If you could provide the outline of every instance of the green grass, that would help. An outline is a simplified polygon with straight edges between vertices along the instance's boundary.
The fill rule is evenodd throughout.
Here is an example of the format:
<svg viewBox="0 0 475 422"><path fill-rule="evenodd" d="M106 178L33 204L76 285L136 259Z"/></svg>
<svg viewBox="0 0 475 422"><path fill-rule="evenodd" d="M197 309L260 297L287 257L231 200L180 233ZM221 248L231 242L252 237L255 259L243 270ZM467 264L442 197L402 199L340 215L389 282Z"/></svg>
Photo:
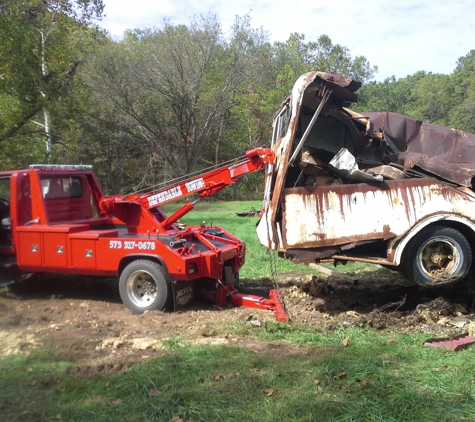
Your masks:
<svg viewBox="0 0 475 422"><path fill-rule="evenodd" d="M171 421L175 416L187 421L254 421L258 422L363 421L475 421L475 362L472 348L454 353L443 349L422 347L427 334L392 335L361 327L336 327L330 334L321 327L271 322L256 327L245 321L220 320L220 331L260 346L258 353L244 348L194 344L178 338L169 341L163 357L146 361L114 375L97 374L93 376L68 370L73 365L66 358L46 350L0 357L0 419L11 422L46 421ZM204 220L222 226L247 242L248 250L247 262L240 274L249 280L270 276L266 249L258 244L254 228L257 218L237 217L234 213L260 207L258 202L223 203L219 202L203 202L183 222L197 224ZM300 272L309 267L295 266L279 258L279 272ZM362 265L349 267L355 273L376 267ZM341 343L346 337L350 340L346 347Z"/></svg>
<svg viewBox="0 0 475 422"><path fill-rule="evenodd" d="M187 421L447 421L475 421L475 363L470 349L455 353L437 349L422 347L423 335L413 335L392 337L379 335L372 331L353 328L340 330L329 336L309 327L295 327L272 323L253 330L255 336L262 339L306 345L288 350L280 346L280 352L256 353L243 348L216 346L195 346L179 339L169 342L167 351L162 358L139 364L121 373L110 376L81 379L67 374L68 363L48 352L0 358L0 412L10 421L41 421L50 420L73 421L170 421L176 415ZM347 336L351 339L345 348L340 341Z"/></svg>

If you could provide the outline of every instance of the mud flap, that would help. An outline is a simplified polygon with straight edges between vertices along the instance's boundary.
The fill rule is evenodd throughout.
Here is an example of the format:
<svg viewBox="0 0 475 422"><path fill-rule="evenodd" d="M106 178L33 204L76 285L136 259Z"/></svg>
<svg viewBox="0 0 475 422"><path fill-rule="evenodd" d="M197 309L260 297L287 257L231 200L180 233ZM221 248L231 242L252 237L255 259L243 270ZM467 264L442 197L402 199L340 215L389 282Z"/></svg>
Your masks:
<svg viewBox="0 0 475 422"><path fill-rule="evenodd" d="M194 299L194 281L179 281L175 280L171 283L173 295L173 303L174 311L180 310L184 308L192 303Z"/></svg>

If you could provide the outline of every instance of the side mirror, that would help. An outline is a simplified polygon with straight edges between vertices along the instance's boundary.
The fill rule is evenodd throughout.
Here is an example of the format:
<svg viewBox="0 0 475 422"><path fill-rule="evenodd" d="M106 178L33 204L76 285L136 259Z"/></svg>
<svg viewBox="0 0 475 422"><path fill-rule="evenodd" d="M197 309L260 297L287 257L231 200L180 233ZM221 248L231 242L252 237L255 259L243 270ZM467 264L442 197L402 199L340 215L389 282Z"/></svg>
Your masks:
<svg viewBox="0 0 475 422"><path fill-rule="evenodd" d="M11 228L11 219L10 217L6 217L1 220L1 228L5 230L10 230Z"/></svg>

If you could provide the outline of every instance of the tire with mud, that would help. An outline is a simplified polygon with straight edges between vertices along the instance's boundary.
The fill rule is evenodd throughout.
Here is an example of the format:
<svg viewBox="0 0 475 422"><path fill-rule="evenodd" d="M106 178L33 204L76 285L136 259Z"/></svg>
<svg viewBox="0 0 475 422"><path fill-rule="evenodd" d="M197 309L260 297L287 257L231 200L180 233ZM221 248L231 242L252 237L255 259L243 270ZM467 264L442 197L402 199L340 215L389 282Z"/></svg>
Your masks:
<svg viewBox="0 0 475 422"><path fill-rule="evenodd" d="M122 301L127 308L135 314L141 314L149 310L163 310L167 309L171 300L171 286L167 279L165 269L156 262L148 260L136 260L125 267L120 276L119 283L119 290Z"/></svg>
<svg viewBox="0 0 475 422"><path fill-rule="evenodd" d="M406 277L410 280L422 286L439 286L452 284L463 279L467 274L470 269L472 261L472 252L470 244L463 234L454 228L441 225L433 225L422 229L409 243L404 251L401 264Z"/></svg>

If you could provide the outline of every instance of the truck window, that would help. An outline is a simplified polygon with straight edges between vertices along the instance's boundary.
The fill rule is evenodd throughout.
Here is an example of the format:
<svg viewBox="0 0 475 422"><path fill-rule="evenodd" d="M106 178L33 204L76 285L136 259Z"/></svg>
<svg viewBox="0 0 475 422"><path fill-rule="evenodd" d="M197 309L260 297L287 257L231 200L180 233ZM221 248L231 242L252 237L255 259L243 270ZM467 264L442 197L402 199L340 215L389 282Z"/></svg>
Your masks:
<svg viewBox="0 0 475 422"><path fill-rule="evenodd" d="M99 214L91 193L87 179L84 175L71 176L67 175L41 175L40 178L42 190L42 194L45 201L45 206L49 223L95 218Z"/></svg>
<svg viewBox="0 0 475 422"><path fill-rule="evenodd" d="M0 178L0 249L11 249L12 245L11 236L11 227L10 204L10 177Z"/></svg>
<svg viewBox="0 0 475 422"><path fill-rule="evenodd" d="M277 115L274 122L274 127L272 141L272 145L276 143L279 139L283 137L287 131L291 116L290 109L288 101L282 108Z"/></svg>
<svg viewBox="0 0 475 422"><path fill-rule="evenodd" d="M9 176L4 178L0 178L0 199L2 202L6 201L10 202L10 180Z"/></svg>
<svg viewBox="0 0 475 422"><path fill-rule="evenodd" d="M49 199L72 198L79 198L83 196L82 181L80 177L76 176L70 176L68 177L54 177L42 178L41 181L43 197L48 200Z"/></svg>
<svg viewBox="0 0 475 422"><path fill-rule="evenodd" d="M25 174L26 175L19 175L18 178L17 203L18 225L24 225L29 223L33 220L32 213L31 195L30 186L30 180L29 175Z"/></svg>

